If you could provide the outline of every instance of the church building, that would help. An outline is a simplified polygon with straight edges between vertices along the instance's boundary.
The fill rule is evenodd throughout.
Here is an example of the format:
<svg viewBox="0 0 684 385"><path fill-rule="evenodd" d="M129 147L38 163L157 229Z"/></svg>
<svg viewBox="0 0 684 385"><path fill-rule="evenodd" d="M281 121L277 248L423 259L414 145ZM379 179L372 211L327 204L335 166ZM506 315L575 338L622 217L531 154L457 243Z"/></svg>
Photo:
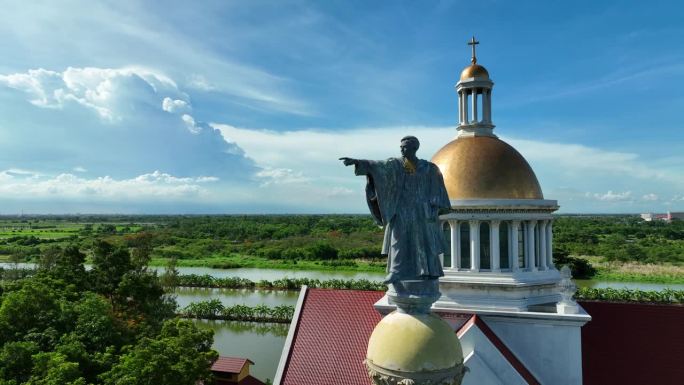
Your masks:
<svg viewBox="0 0 684 385"><path fill-rule="evenodd" d="M431 157L442 173L452 209L439 216L448 246L442 262L445 275L439 279L440 298L432 305L432 311L448 323L460 342L466 371L462 384L583 384L583 328L592 318L583 307L572 299L575 289L568 268L555 266L553 262L553 212L559 208L557 201L545 198L534 172L523 156L494 133L492 94L494 84L486 68L478 63L473 38L471 63L462 70L457 85L459 119L455 138ZM370 335L377 323L397 307L381 292L313 289L303 287L273 384L290 385L350 384L367 385L371 382L363 364Z"/></svg>

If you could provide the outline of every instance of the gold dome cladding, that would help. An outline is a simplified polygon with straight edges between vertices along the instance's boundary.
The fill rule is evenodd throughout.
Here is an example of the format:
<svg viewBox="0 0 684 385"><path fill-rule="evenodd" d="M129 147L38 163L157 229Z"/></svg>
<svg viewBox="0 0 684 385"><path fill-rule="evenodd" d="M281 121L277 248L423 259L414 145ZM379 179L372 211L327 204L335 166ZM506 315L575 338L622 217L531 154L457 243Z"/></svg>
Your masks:
<svg viewBox="0 0 684 385"><path fill-rule="evenodd" d="M470 78L482 78L489 79L489 75L487 70L482 66L478 64L472 64L467 67L462 71L460 76L460 80L466 80Z"/></svg>
<svg viewBox="0 0 684 385"><path fill-rule="evenodd" d="M495 137L483 136L463 137L454 140L444 146L433 156L432 160L440 169L443 175L448 194L451 200L465 199L543 199L543 194L535 174L523 156L511 146Z"/></svg>

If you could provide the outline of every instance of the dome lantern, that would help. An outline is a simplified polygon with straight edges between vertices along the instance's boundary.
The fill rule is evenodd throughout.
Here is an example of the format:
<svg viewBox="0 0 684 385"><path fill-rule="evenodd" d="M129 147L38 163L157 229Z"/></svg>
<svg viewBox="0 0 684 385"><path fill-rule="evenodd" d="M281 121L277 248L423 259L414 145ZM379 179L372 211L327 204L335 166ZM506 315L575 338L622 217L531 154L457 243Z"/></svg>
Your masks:
<svg viewBox="0 0 684 385"><path fill-rule="evenodd" d="M474 36L468 43L472 48L471 64L462 71L459 82L456 85L459 103L459 114L458 137L477 136L494 136L493 131L494 126L491 119L491 93L494 83L490 80L488 71L484 67L477 63L475 47L479 43Z"/></svg>

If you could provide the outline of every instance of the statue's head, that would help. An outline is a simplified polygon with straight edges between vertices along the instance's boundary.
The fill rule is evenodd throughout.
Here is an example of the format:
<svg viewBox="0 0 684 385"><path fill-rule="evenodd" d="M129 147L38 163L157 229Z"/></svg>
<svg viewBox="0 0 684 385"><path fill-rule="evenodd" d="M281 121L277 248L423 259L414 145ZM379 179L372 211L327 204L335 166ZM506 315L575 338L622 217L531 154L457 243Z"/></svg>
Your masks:
<svg viewBox="0 0 684 385"><path fill-rule="evenodd" d="M406 136L401 139L400 147L402 156L407 157L411 157L415 156L420 144L418 139L414 136Z"/></svg>

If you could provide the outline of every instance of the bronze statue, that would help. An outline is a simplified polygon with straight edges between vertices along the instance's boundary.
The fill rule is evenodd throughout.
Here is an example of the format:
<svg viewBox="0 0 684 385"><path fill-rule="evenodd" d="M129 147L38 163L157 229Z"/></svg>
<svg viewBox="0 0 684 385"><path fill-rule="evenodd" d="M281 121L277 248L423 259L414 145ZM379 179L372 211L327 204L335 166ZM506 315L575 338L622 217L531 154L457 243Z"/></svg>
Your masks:
<svg viewBox="0 0 684 385"><path fill-rule="evenodd" d="M436 165L428 161L416 158L416 153L419 147L419 140L413 136L402 137L400 146L402 158L390 158L384 161L363 160L344 157L340 158L345 166L354 165L356 175L367 175L366 197L369 208L377 224L385 228L382 254L388 256L387 276L384 283L393 284L399 281L434 280L444 275L440 260L444 250L444 243L438 220L439 209L450 208L450 203L440 170Z"/></svg>

